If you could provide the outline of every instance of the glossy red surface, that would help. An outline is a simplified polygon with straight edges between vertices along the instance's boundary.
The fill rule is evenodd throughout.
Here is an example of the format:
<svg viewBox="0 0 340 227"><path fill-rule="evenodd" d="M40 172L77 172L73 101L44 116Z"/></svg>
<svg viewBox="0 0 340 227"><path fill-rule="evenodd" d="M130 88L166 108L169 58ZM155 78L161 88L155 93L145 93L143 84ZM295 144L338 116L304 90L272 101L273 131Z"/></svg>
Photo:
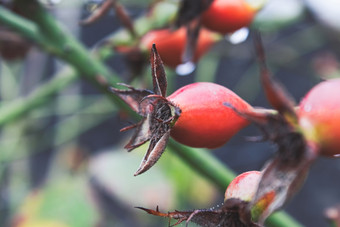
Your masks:
<svg viewBox="0 0 340 227"><path fill-rule="evenodd" d="M299 113L299 121L302 128L308 137L319 143L321 147L321 155L332 156L340 153L340 79L333 79L326 81L320 83L311 89L303 99L300 104Z"/></svg>
<svg viewBox="0 0 340 227"><path fill-rule="evenodd" d="M201 82L199 83L194 83L181 88L168 97L168 100L179 106L182 112L181 115L175 124L171 132L171 135L174 139L183 144L194 147L201 147L214 148L222 146L225 143L242 128L249 124L249 122L237 114L231 109L223 105L224 102L228 102L238 109L243 111L251 106L233 92L227 88L217 84L205 82Z"/></svg>
<svg viewBox="0 0 340 227"><path fill-rule="evenodd" d="M149 50L155 42L157 50L161 57L164 64L173 68L182 63L182 56L184 52L187 39L186 28L181 28L177 30L166 29L156 30L148 32L141 40L141 45ZM216 40L216 34L213 33L205 29L201 29L193 61L196 62L199 60L202 55L206 53Z"/></svg>
<svg viewBox="0 0 340 227"><path fill-rule="evenodd" d="M202 14L202 24L207 28L214 31L224 34L232 32L241 28L249 25L252 21L257 11L251 7L246 1L242 0L214 0L210 7Z"/></svg>

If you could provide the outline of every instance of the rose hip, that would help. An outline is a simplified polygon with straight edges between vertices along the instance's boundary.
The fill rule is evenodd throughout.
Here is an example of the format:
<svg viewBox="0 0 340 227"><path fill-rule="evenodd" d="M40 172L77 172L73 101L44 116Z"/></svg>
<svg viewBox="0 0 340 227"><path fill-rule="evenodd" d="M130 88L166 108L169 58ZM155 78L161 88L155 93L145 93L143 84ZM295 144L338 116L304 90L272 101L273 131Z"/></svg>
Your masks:
<svg viewBox="0 0 340 227"><path fill-rule="evenodd" d="M222 146L226 142L241 129L250 124L247 120L236 113L230 108L226 108L223 103L228 102L236 108L240 110L247 110L251 108L250 105L229 89L218 84L206 82L200 82L187 85L179 89L167 98L168 100L181 109L181 114L179 118L176 122L171 131L171 136L180 143L193 147L201 147L214 148Z"/></svg>
<svg viewBox="0 0 340 227"><path fill-rule="evenodd" d="M186 29L182 27L176 30L167 29L155 30L148 32L141 40L141 46L149 50L153 44L156 44L158 52L160 55L164 64L170 67L174 68L178 65L182 63L182 56L184 52L187 40L187 36ZM197 42L195 53L193 59L194 62L197 62L210 48L218 39L216 34L205 29L201 29Z"/></svg>
<svg viewBox="0 0 340 227"><path fill-rule="evenodd" d="M252 200L255 195L262 174L258 171L249 171L241 174L236 177L229 185L226 190L225 195L225 200L232 198L235 198L243 200L248 202Z"/></svg>
<svg viewBox="0 0 340 227"><path fill-rule="evenodd" d="M251 6L247 1L243 0L214 0L210 6L202 15L202 22L203 26L211 30L224 34L232 32L244 27L248 26L252 21L257 11L257 9Z"/></svg>
<svg viewBox="0 0 340 227"><path fill-rule="evenodd" d="M320 154L327 156L340 155L340 79L332 79L320 83L311 89L302 100L299 106L300 107L298 113L300 125L303 133L307 139L316 142L320 147Z"/></svg>

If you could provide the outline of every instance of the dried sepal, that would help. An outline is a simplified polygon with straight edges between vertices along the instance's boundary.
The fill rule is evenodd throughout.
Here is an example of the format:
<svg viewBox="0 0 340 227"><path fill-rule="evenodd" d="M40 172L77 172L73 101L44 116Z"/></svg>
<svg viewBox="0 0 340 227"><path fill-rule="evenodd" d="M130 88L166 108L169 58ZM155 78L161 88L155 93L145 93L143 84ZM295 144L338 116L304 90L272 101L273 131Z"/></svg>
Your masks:
<svg viewBox="0 0 340 227"><path fill-rule="evenodd" d="M145 116L145 114L141 114L140 108L139 107L141 102L146 96L154 94L152 91L143 89L136 89L133 87L129 85L123 83L119 83L118 85L123 86L127 88L126 90L123 90L112 87L110 89L112 92L118 96L126 103L131 107L131 109L140 114L144 116Z"/></svg>
<svg viewBox="0 0 340 227"><path fill-rule="evenodd" d="M192 22L186 25L187 35L186 43L184 52L182 56L182 62L189 62L193 60L200 32L201 24L200 26L200 21L201 20L197 19Z"/></svg>
<svg viewBox="0 0 340 227"><path fill-rule="evenodd" d="M123 25L130 33L134 38L136 35L136 31L135 31L133 23L130 17L125 9L123 5L122 5L116 0L106 0L92 12L90 16L85 19L80 21L81 26L82 25L89 25L97 21L103 17L109 10L113 8L119 20Z"/></svg>
<svg viewBox="0 0 340 227"><path fill-rule="evenodd" d="M213 208L209 209L201 209L190 211L178 211L163 213L159 211L158 207L154 210L141 207L135 207L141 209L152 215L169 218L169 226L175 226L185 221L187 227L189 222L193 222L201 226L208 227L214 227L218 226L223 227L259 227L259 225L251 221L251 217L249 211L247 209L248 203L244 201L237 199L232 198L227 200L220 208L216 209ZM170 224L172 218L178 221L175 224L171 225Z"/></svg>
<svg viewBox="0 0 340 227"><path fill-rule="evenodd" d="M125 147L129 151L130 151L149 141L150 143L147 151L135 175L135 176L145 172L155 164L163 153L166 147L170 134L171 127L174 125L180 114L180 109L165 98L167 86L167 81L162 61L154 45L152 48L151 60L153 84L153 91L136 89L131 86L124 84L119 84L126 87L126 90L122 90L115 88L111 88L111 91L119 97L133 109L137 113L142 116L142 120L138 123L124 128L120 131L125 131L131 129L135 129L133 136Z"/></svg>
<svg viewBox="0 0 340 227"><path fill-rule="evenodd" d="M196 19L200 16L202 12L209 8L209 7L213 1L214 0L182 0L178 11L176 21L175 23L176 27L181 27L182 25L186 25L192 21L192 20Z"/></svg>
<svg viewBox="0 0 340 227"><path fill-rule="evenodd" d="M151 54L150 58L152 74L153 84L153 89L155 93L155 94L160 95L164 97L166 96L167 84L166 76L162 60L161 60L160 56L157 51L156 46L157 45L153 44L151 50Z"/></svg>
<svg viewBox="0 0 340 227"><path fill-rule="evenodd" d="M112 0L106 0L92 12L90 16L85 19L80 21L79 23L82 25L89 25L97 21L101 18L111 9L112 5Z"/></svg>
<svg viewBox="0 0 340 227"><path fill-rule="evenodd" d="M148 170L157 162L165 150L170 134L170 130L169 130L163 134L157 135L152 136L147 152L144 157L140 165L140 166L134 175L136 176L147 171Z"/></svg>
<svg viewBox="0 0 340 227"><path fill-rule="evenodd" d="M134 25L124 6L117 2L117 0L110 0L112 3L114 9L118 18L123 25L130 33L134 38L135 36L136 38L137 34L135 30Z"/></svg>
<svg viewBox="0 0 340 227"><path fill-rule="evenodd" d="M250 205L253 218L260 223L264 223L265 219L271 214L277 210L281 209L297 192L303 184L308 174L311 165L316 158L315 146L307 145L301 135L295 134L291 134L286 137L286 141L292 144L285 146L281 144L278 144L279 150L276 157L269 161L263 170L263 174L261 179L255 196Z"/></svg>
<svg viewBox="0 0 340 227"><path fill-rule="evenodd" d="M182 0L178 11L177 16L175 23L175 26L178 28L185 25L187 32L187 36L185 48L182 58L182 62L184 63L188 62L193 61L194 55L196 48L201 26L201 13L207 10L213 1L214 0Z"/></svg>
<svg viewBox="0 0 340 227"><path fill-rule="evenodd" d="M135 131L132 137L128 143L123 147L129 151L129 152L138 147L142 145L151 139L150 121L151 121L149 116L148 116L144 118L139 122L138 123L128 127L123 128L121 131L125 131L129 129L135 128Z"/></svg>
<svg viewBox="0 0 340 227"><path fill-rule="evenodd" d="M260 34L255 32L253 38L254 36L254 44L259 65L260 69L260 75L262 84L267 98L270 104L277 110L287 118L287 120L295 125L297 124L297 116L294 109L295 103L294 99L290 95L280 83L275 80L271 75L266 63L265 54Z"/></svg>
<svg viewBox="0 0 340 227"><path fill-rule="evenodd" d="M153 110L148 114L146 119L148 119L146 123L141 126L145 125L144 129L149 138L150 142L147 152L142 161L139 168L135 174L135 176L145 172L153 166L159 159L165 150L170 134L171 124L174 117L172 109L173 107L169 105L166 99L159 98L155 100L152 104ZM143 137L142 131L139 137Z"/></svg>
<svg viewBox="0 0 340 227"><path fill-rule="evenodd" d="M248 120L251 122L254 122L259 124L262 125L268 122L268 117L271 116L275 116L277 115L277 111L272 109L268 109L257 107L252 108L244 110L242 110L242 111L233 106L232 104L228 102L224 102L223 105L231 109L239 115Z"/></svg>

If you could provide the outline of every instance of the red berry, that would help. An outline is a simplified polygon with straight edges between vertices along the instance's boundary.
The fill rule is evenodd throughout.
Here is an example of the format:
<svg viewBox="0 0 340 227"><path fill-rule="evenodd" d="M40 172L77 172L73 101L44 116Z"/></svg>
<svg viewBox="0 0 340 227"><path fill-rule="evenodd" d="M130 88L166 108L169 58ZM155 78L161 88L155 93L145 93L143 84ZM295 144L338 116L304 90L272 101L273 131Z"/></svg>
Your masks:
<svg viewBox="0 0 340 227"><path fill-rule="evenodd" d="M205 82L200 82L187 85L179 89L167 98L170 101L181 109L181 114L179 118L176 122L171 131L171 136L180 143L193 147L201 147L214 148L219 147L226 143L229 139L241 129L249 124L247 120L240 116L233 110L223 105L224 102L228 102L237 109L241 111L250 109L252 107L233 92L227 88L217 84Z"/></svg>
<svg viewBox="0 0 340 227"><path fill-rule="evenodd" d="M183 27L176 30L166 29L156 30L148 32L141 40L141 45L150 51L152 44L156 44L158 53L161 57L164 64L170 67L174 68L178 65L182 63L182 56L184 52L187 39L186 29ZM217 35L205 29L201 29L197 43L196 49L193 61L196 62L200 59L201 56L205 54L217 39Z"/></svg>
<svg viewBox="0 0 340 227"><path fill-rule="evenodd" d="M340 154L340 79L334 79L326 81L320 83L311 89L303 99L300 104L298 115L299 115L299 122L303 132L308 139L318 143L320 147L320 154L327 156L332 156Z"/></svg>
<svg viewBox="0 0 340 227"><path fill-rule="evenodd" d="M214 0L210 6L207 10L203 12L202 17L202 24L207 28L214 31L224 34L232 32L241 28L249 25L252 21L257 11L258 10L251 6L244 0Z"/></svg>
<svg viewBox="0 0 340 227"><path fill-rule="evenodd" d="M232 198L237 198L248 202L252 200L255 195L256 192L261 178L261 172L257 171L249 171L241 174L234 178L227 188L225 194L225 200Z"/></svg>

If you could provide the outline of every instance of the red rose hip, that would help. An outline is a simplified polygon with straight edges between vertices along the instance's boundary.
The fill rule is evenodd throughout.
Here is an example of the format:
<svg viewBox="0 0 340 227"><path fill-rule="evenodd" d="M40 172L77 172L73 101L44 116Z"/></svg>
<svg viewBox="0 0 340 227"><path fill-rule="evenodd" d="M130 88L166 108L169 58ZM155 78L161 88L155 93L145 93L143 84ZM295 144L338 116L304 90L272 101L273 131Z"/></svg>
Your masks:
<svg viewBox="0 0 340 227"><path fill-rule="evenodd" d="M166 29L156 30L148 32L141 40L141 45L149 51L153 44L156 44L158 52L160 55L164 64L170 67L174 68L178 65L182 63L182 56L184 52L187 40L187 36L186 29L183 27L176 30ZM193 61L196 62L201 58L218 39L218 35L205 29L202 29L199 35Z"/></svg>
<svg viewBox="0 0 340 227"><path fill-rule="evenodd" d="M247 1L243 0L214 0L210 6L207 10L203 12L202 17L202 24L207 28L214 31L224 34L232 32L244 27L248 26L252 21L257 11L257 9L251 6Z"/></svg>
<svg viewBox="0 0 340 227"><path fill-rule="evenodd" d="M190 84L179 89L167 98L168 100L181 109L181 115L171 130L171 136L180 143L193 147L199 147L216 148L221 146L226 142L241 129L249 124L247 120L237 114L234 110L223 105L225 102L229 103L237 109L242 111L250 109L252 107L233 92L227 88L217 84L205 82L196 83Z"/></svg>
<svg viewBox="0 0 340 227"><path fill-rule="evenodd" d="M300 104L298 113L299 117L299 122L303 132L308 139L318 143L320 147L320 155L331 156L340 155L340 79L332 79L320 83L311 89L303 99Z"/></svg>

